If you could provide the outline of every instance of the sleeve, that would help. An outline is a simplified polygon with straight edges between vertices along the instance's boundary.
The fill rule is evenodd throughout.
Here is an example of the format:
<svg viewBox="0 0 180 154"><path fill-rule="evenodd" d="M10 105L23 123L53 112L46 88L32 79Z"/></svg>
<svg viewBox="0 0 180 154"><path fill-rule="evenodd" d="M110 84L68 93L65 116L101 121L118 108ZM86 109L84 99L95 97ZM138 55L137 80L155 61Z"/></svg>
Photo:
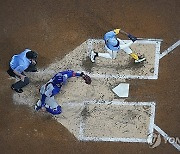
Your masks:
<svg viewBox="0 0 180 154"><path fill-rule="evenodd" d="M62 74L63 75L68 77L66 78L77 77L81 76L81 72L76 72L72 70L70 70L61 72Z"/></svg>
<svg viewBox="0 0 180 154"><path fill-rule="evenodd" d="M20 65L13 70L19 73L22 73L24 70L24 66Z"/></svg>

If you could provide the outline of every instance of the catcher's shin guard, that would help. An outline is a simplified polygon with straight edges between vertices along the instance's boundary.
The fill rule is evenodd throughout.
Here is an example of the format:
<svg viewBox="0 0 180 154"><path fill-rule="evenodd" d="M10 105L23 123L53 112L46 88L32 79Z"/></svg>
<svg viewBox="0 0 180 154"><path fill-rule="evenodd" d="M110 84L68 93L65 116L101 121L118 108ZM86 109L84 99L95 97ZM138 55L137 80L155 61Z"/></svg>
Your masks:
<svg viewBox="0 0 180 154"><path fill-rule="evenodd" d="M46 107L46 111L54 115L60 114L62 111L61 110L61 106L58 106L54 109L49 108L51 107L47 108Z"/></svg>

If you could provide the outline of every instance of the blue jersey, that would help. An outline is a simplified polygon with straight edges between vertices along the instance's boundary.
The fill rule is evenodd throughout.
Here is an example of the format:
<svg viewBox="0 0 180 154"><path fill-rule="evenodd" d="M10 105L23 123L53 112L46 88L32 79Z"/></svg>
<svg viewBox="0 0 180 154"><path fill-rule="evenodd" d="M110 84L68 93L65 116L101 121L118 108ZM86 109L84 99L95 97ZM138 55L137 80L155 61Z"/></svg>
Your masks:
<svg viewBox="0 0 180 154"><path fill-rule="evenodd" d="M104 36L104 40L107 47L111 50L116 51L120 50L120 43L117 39L116 34L114 31L111 31L107 32Z"/></svg>
<svg viewBox="0 0 180 154"><path fill-rule="evenodd" d="M25 49L24 51L17 55L14 55L12 58L10 62L10 67L14 70L19 73L21 73L28 68L31 62L26 56L26 53L32 50L28 49Z"/></svg>
<svg viewBox="0 0 180 154"><path fill-rule="evenodd" d="M42 96L42 97L41 101L44 106L45 100L45 98L48 97L52 97L60 92L61 88L63 84L65 84L67 79L72 77L76 77L77 75L77 77L81 76L81 73L75 72L71 70L67 70L69 71L65 71L57 73L53 78L48 81L48 83L47 83L41 87L40 92ZM61 78L62 76L62 80L60 80L61 81L57 84L60 84L62 81L62 85L61 86L59 86L53 81L56 81L56 78L60 79L59 78L60 75L62 75Z"/></svg>

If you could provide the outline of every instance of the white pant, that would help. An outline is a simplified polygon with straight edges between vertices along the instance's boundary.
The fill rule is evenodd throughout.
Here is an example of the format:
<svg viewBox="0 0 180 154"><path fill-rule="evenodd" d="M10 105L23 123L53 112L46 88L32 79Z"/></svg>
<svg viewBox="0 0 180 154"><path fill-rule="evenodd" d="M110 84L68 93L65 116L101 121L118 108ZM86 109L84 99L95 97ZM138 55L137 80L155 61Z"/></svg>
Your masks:
<svg viewBox="0 0 180 154"><path fill-rule="evenodd" d="M109 52L107 53L98 53L98 56L106 58L115 59L118 51L116 51L110 50L105 44L105 49ZM129 46L133 44L133 41L130 41L130 42L126 44L122 39L121 41L118 37L118 41L120 42L120 51L121 49L124 50L127 54L131 54L132 52L132 51Z"/></svg>
<svg viewBox="0 0 180 154"><path fill-rule="evenodd" d="M46 97L45 102L45 104L47 108L50 107L52 109L57 108L58 104L56 101L54 96L50 97ZM42 97L43 93L44 95L46 91L45 87L47 86L43 85L40 90L41 97ZM38 105L41 106L41 102L42 101L38 101ZM39 99L41 100L43 98ZM51 86L53 85L48 85ZM51 88L53 88L52 86Z"/></svg>
<svg viewBox="0 0 180 154"><path fill-rule="evenodd" d="M45 102L45 107L48 108L54 109L57 108L58 104L54 98L54 96L52 97L46 97ZM38 106L41 106L41 101L40 99L37 103Z"/></svg>

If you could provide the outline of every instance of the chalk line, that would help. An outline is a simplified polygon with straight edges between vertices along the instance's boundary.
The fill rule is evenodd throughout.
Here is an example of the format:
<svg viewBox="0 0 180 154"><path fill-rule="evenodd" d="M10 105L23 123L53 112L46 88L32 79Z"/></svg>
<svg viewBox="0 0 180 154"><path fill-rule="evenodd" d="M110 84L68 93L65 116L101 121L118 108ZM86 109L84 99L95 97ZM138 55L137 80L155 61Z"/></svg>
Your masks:
<svg viewBox="0 0 180 154"><path fill-rule="evenodd" d="M159 59L163 58L165 56L171 52L173 50L180 45L180 40L178 41L171 46L163 52L160 54Z"/></svg>
<svg viewBox="0 0 180 154"><path fill-rule="evenodd" d="M154 123L154 129L157 131L167 140L170 138L165 132L156 125ZM179 145L175 142L171 143L171 142L168 143L172 144L179 152L180 150L180 145Z"/></svg>

